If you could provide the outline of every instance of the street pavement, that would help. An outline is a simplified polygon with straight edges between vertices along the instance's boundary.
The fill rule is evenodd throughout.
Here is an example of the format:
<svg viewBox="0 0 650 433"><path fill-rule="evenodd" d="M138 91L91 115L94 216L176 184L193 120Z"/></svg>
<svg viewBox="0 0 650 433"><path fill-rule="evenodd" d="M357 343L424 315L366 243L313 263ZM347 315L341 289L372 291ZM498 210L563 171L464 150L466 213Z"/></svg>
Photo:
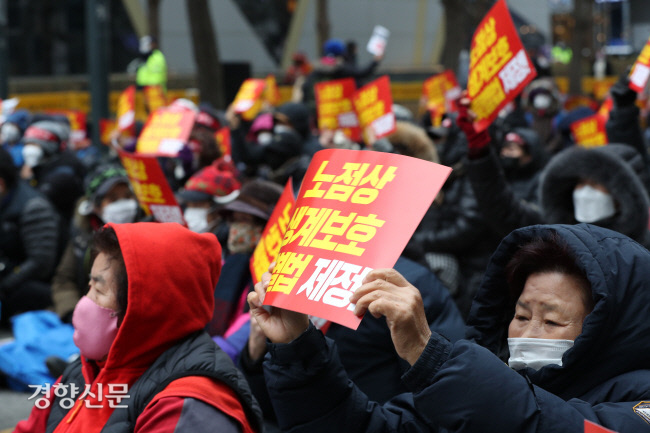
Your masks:
<svg viewBox="0 0 650 433"><path fill-rule="evenodd" d="M0 433L3 433L12 431L17 422L28 417L33 405L34 400L28 400L32 393L15 392L4 386L0 386ZM0 328L0 344L1 344L12 337L11 332L4 328Z"/></svg>

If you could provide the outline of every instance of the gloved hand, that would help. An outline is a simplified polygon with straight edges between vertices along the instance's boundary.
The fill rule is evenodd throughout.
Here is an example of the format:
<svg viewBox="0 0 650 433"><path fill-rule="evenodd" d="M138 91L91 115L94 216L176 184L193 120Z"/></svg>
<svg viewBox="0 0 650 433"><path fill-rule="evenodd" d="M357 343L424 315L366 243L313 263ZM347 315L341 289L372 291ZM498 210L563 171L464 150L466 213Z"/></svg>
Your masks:
<svg viewBox="0 0 650 433"><path fill-rule="evenodd" d="M466 90L461 96L458 103L458 111L459 113L456 122L458 126L466 135L468 142L468 157L471 159L477 159L487 154L489 149L489 144L491 140L490 136L487 130L484 130L478 133L474 128L473 123L475 119L475 115L469 109L471 100L467 96Z"/></svg>
<svg viewBox="0 0 650 433"><path fill-rule="evenodd" d="M629 87L629 82L628 75L629 77L630 68L628 67L625 73L620 76L618 81L610 88L610 93L614 102L617 107L625 107L634 105L637 98L637 94L634 90Z"/></svg>

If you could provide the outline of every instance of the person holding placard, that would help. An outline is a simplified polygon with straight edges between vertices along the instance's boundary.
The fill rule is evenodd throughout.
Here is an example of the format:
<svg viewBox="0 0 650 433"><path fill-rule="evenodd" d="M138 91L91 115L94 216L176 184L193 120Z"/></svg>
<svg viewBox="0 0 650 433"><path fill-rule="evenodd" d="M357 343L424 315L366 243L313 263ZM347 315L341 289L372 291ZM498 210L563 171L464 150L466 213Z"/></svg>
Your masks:
<svg viewBox="0 0 650 433"><path fill-rule="evenodd" d="M341 39L329 39L324 43L322 51L323 55L314 69L307 77L302 87L302 102L308 104L311 109L315 102L314 89L315 84L320 82L345 78L354 78L358 87L364 84L363 81L374 73L383 58L383 54L374 56L371 62L364 67L360 67L355 64L346 61L346 45Z"/></svg>
<svg viewBox="0 0 650 433"><path fill-rule="evenodd" d="M536 201L525 201L516 197L499 168L496 156L490 149L491 138L486 131L476 132L472 125L473 113L467 109L467 99L463 98L460 104L461 109L458 124L468 138L468 176L485 220L495 232L504 235L517 228L534 224L547 223L571 224L579 222L591 223L617 231L636 240L646 247L650 247L650 233L648 229L648 211L650 199L644 185L646 167L642 157L630 145L612 144L592 149L573 147L560 152L551 159L540 174L540 185Z"/></svg>
<svg viewBox="0 0 650 433"><path fill-rule="evenodd" d="M396 396L384 405L370 401L347 377L336 352L336 345L317 331L305 315L277 308L269 311L261 307L268 275L248 297L251 313L271 342L264 367L267 384L282 430L296 432L412 432L465 432L572 433L582 431L585 418L620 433L650 431L648 411L650 392L645 385L649 381L650 341L645 337L650 330L650 292L644 289L650 282L645 270L650 264L650 252L625 235L594 226L583 224L575 226L561 225L535 226L517 230L505 238L494 254L481 287L475 299L464 340L452 343L428 328L419 292L393 269L371 271L350 301L356 303L355 314L385 315L397 353L412 366L401 379L412 392Z"/></svg>

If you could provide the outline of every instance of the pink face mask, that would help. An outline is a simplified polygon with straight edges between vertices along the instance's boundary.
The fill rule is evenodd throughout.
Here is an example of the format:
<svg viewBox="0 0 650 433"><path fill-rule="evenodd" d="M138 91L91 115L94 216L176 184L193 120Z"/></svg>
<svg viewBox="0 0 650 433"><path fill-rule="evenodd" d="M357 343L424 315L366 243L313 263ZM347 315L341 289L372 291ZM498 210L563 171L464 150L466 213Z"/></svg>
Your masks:
<svg viewBox="0 0 650 433"><path fill-rule="evenodd" d="M74 343L80 350L81 355L92 360L101 360L107 355L118 331L117 326L117 312L111 309L102 307L97 304L87 296L83 296L79 301L76 306L73 313L72 322L75 330L73 336Z"/></svg>

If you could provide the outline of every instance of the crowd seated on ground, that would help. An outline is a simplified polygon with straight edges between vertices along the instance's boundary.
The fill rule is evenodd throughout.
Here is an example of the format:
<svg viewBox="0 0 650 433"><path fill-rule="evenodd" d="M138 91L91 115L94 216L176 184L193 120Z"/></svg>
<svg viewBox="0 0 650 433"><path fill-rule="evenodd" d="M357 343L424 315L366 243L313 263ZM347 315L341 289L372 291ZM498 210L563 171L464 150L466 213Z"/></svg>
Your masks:
<svg viewBox="0 0 650 433"><path fill-rule="evenodd" d="M560 93L548 77L531 83L511 110L480 133L473 128L475 117L465 92L456 102L457 108L432 125L432 116L395 104L396 131L380 140L365 132L358 140L341 130L317 129L313 86L325 80L351 77L360 84L371 78L382 60L380 55L364 68L355 65L354 45L331 39L312 68L304 54L296 55L287 82L295 83L299 99L263 109L249 120L230 106L217 108L184 100L173 102L196 116L191 134L175 156L159 157L160 165L187 224L160 223L142 203L116 151L134 152L137 136L115 134L113 143L96 152L75 153L67 118L19 110L10 114L0 128L0 326L10 329L12 318L31 311L53 310L62 326L74 327L80 358L47 360L51 381L92 387L118 381L135 388L128 411L62 410L54 393L46 397L56 410L36 410L16 431L58 431L68 424L73 432L129 427L137 432L152 429L197 431L194 416L206 430L241 431L339 431L576 432L585 418L622 433L643 431L649 419L637 406L650 399L646 386L648 358L646 330L650 257L648 153L633 92L623 76L612 88L613 107L607 125L609 144L592 150L579 146L567 132L569 120L584 115L583 110L564 110ZM372 270L352 298L359 316L367 312L356 332L334 323L324 334L303 315L280 309L269 311L260 307L268 278L254 286L249 261L286 183L291 179L296 195L314 154L326 148L396 153L454 168L392 269ZM221 147L214 134L222 128L228 128L232 149Z"/></svg>

